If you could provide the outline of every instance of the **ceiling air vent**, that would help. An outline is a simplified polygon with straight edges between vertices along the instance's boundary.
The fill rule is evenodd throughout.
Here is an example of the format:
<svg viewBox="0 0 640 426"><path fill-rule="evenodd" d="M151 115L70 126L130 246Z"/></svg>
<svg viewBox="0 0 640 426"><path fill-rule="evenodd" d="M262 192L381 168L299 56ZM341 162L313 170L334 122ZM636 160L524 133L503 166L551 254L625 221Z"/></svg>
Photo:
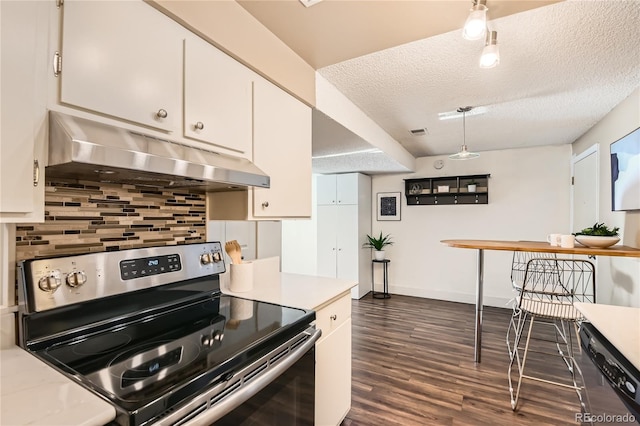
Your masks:
<svg viewBox="0 0 640 426"><path fill-rule="evenodd" d="M414 129L410 130L410 133L414 136L424 136L428 134L428 133L426 128L420 128L418 129Z"/></svg>

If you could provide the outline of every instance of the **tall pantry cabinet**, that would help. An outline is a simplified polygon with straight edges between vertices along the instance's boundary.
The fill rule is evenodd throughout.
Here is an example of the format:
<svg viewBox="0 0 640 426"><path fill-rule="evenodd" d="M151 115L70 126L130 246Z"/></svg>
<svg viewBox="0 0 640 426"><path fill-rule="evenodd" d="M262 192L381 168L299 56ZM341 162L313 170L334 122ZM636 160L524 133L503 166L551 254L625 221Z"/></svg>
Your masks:
<svg viewBox="0 0 640 426"><path fill-rule="evenodd" d="M371 250L361 248L366 239L366 235L371 232L371 177L358 173L349 174L318 175L316 180L317 186L317 275L322 276L357 281L358 285L352 289L351 298L358 299L362 297L369 291L371 284Z"/></svg>

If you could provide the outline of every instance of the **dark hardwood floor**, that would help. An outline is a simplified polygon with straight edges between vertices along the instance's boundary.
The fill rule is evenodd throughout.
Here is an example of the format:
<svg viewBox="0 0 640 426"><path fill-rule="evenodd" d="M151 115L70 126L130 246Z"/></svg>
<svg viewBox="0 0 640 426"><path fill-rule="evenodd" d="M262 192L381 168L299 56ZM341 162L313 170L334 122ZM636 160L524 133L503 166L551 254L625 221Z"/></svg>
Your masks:
<svg viewBox="0 0 640 426"><path fill-rule="evenodd" d="M369 294L363 298L352 302L353 338L352 408L343 422L343 426L370 425L576 425L575 414L580 412L577 395L574 391L535 382L525 382L522 388L518 412L511 411L507 377L508 356L506 351L505 336L511 310L485 307L484 314L482 363L476 364L473 360L473 344L475 313L473 305L395 295L388 299L373 299ZM544 364L542 368L553 374L556 367Z"/></svg>

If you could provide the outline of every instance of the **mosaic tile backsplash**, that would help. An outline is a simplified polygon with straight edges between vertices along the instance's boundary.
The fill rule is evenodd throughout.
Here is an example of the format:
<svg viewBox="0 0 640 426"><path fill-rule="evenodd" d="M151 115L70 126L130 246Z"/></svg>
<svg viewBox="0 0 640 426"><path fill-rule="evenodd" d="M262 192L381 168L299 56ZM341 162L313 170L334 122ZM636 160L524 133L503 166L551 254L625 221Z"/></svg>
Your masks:
<svg viewBox="0 0 640 426"><path fill-rule="evenodd" d="M205 193L190 189L164 190L130 185L54 180L46 181L45 192L45 223L19 224L16 228L16 260L56 255L106 251L163 245L170 245L202 242L206 241L206 230Z"/></svg>

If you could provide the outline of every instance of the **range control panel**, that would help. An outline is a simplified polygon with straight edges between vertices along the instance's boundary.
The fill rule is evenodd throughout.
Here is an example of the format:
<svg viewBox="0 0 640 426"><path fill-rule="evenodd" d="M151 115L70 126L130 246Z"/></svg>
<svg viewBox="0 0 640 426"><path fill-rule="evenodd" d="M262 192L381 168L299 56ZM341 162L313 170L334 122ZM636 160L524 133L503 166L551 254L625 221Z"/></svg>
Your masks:
<svg viewBox="0 0 640 426"><path fill-rule="evenodd" d="M120 275L122 280L127 280L147 276L178 271L182 269L180 258L179 254L173 254L169 255L166 255L124 260L120 262Z"/></svg>
<svg viewBox="0 0 640 426"><path fill-rule="evenodd" d="M214 281L218 279L217 275L226 272L221 242L202 243L134 249L110 252L93 253L26 260L19 264L19 295L24 304L27 312L38 312L62 306L101 298L190 279L211 276Z"/></svg>

